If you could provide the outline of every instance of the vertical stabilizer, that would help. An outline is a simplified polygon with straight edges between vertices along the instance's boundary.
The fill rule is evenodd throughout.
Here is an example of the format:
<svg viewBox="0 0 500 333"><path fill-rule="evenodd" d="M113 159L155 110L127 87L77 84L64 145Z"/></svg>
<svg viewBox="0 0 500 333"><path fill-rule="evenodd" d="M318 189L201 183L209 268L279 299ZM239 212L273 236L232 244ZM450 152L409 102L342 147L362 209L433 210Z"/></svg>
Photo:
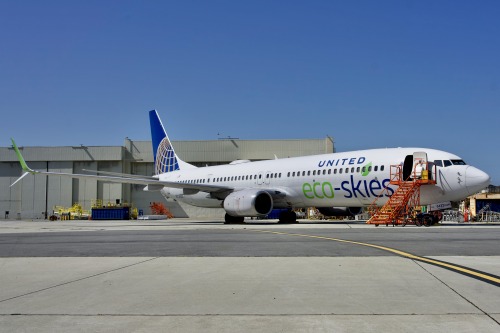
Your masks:
<svg viewBox="0 0 500 333"><path fill-rule="evenodd" d="M177 156L165 130L156 110L153 110L149 112L151 131L152 143L154 159L155 175L175 171L185 167L188 168L193 166L180 160Z"/></svg>

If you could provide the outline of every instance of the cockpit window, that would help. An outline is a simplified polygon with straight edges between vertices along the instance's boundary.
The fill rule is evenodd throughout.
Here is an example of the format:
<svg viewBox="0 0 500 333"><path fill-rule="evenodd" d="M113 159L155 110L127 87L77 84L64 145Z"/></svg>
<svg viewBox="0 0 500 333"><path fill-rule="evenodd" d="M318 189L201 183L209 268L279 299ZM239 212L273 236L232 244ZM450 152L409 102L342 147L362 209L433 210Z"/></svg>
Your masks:
<svg viewBox="0 0 500 333"><path fill-rule="evenodd" d="M442 160L434 160L434 165L437 166L442 167L443 165Z"/></svg>
<svg viewBox="0 0 500 333"><path fill-rule="evenodd" d="M452 164L455 165L466 165L466 163L462 160L451 160Z"/></svg>
<svg viewBox="0 0 500 333"><path fill-rule="evenodd" d="M445 160L443 161L444 163L444 167L447 167L452 165L451 161L449 160Z"/></svg>

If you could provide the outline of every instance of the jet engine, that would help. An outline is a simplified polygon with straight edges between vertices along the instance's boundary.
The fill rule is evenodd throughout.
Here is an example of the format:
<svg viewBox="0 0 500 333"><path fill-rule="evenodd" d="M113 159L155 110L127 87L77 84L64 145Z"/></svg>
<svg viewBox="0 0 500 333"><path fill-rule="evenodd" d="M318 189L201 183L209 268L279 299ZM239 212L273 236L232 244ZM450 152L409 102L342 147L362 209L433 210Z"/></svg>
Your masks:
<svg viewBox="0 0 500 333"><path fill-rule="evenodd" d="M320 213L326 216L337 217L344 216L349 217L353 217L358 214L362 213L362 207L321 207L317 209Z"/></svg>
<svg viewBox="0 0 500 333"><path fill-rule="evenodd" d="M228 214L232 216L241 216L250 217L263 216L269 214L273 207L273 201L271 195L265 191L253 189L249 189L245 190L237 191L228 195L224 200L223 207Z"/></svg>

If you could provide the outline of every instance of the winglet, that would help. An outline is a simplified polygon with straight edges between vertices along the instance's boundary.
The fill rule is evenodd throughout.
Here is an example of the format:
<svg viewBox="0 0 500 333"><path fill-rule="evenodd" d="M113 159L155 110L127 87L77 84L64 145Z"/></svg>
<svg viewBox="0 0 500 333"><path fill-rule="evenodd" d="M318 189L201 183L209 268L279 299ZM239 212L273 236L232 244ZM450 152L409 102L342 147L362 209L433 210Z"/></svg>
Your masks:
<svg viewBox="0 0 500 333"><path fill-rule="evenodd" d="M33 174L35 173L35 171L28 167L28 166L25 161L16 144L14 140L14 139L11 138L12 144L17 156L20 163L23 171L26 172Z"/></svg>

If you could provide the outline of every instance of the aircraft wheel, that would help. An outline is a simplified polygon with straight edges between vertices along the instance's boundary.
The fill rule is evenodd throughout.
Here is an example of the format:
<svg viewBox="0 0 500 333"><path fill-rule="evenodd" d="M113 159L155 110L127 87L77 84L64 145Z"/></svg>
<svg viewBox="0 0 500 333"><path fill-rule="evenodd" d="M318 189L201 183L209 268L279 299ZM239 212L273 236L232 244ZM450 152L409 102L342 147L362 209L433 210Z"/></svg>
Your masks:
<svg viewBox="0 0 500 333"><path fill-rule="evenodd" d="M227 224L238 223L243 223L244 221L244 217L242 216L232 216L226 213L225 216L225 222L223 223Z"/></svg>
<svg viewBox="0 0 500 333"><path fill-rule="evenodd" d="M297 220L295 212L291 211L284 211L280 213L279 218L279 223L294 223L298 222L295 220Z"/></svg>

